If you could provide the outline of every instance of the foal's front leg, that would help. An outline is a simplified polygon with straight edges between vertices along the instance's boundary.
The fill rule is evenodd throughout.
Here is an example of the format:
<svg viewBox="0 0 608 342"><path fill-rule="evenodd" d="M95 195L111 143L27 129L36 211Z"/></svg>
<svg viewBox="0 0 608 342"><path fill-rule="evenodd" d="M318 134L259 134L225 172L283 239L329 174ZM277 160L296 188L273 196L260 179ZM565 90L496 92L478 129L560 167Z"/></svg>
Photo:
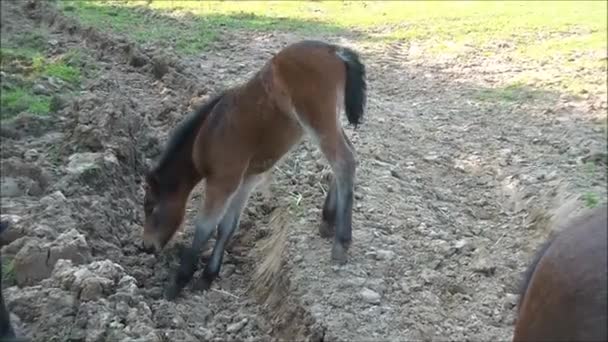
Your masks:
<svg viewBox="0 0 608 342"><path fill-rule="evenodd" d="M196 269L203 247L210 238L225 212L228 206L232 196L239 185L239 180L215 179L209 179L207 183L205 203L202 212L198 214L195 220L195 234L191 248L186 248L182 254L180 264L176 274L170 282L165 290L165 298L169 300L175 299L188 282L191 280Z"/></svg>
<svg viewBox="0 0 608 342"><path fill-rule="evenodd" d="M253 175L244 180L232 199L231 203L220 223L218 229L218 236L211 256L209 259L200 279L196 282L195 287L200 290L207 290L219 274L221 268L224 252L226 245L238 228L243 209L244 209L251 193L259 183L265 179L267 175L264 174L260 175Z"/></svg>

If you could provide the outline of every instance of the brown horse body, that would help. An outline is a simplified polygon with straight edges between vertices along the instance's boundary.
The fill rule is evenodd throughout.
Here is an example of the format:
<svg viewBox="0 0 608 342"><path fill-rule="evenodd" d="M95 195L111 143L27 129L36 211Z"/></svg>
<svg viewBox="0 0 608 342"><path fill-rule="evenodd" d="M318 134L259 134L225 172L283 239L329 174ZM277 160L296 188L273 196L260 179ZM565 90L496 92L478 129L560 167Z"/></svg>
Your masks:
<svg viewBox="0 0 608 342"><path fill-rule="evenodd" d="M302 41L286 47L273 57L248 82L225 91L211 100L182 122L171 136L163 155L155 167L148 172L144 207L146 216L143 239L145 250L161 250L172 237L182 222L187 200L193 187L206 178L205 202L195 220L195 234L191 248L185 250L176 276L165 292L167 298L174 298L192 277L202 249L217 227L218 234L212 254L204 270L200 287L208 288L219 272L225 245L238 227L239 218L251 192L267 175L270 169L307 134L320 148L332 167L334 179L324 205L320 231L323 235L333 230L335 236L331 254L333 259L341 263L346 262L347 250L352 238L352 214L354 181L356 165L355 151L340 125L339 114L344 107L349 123L359 125L366 102L365 68L354 51L347 48L316 41Z"/></svg>
<svg viewBox="0 0 608 342"><path fill-rule="evenodd" d="M513 341L607 341L608 307L608 256L607 251L608 233L607 206L595 210L588 216L570 225L542 246L526 275L518 310L518 316Z"/></svg>

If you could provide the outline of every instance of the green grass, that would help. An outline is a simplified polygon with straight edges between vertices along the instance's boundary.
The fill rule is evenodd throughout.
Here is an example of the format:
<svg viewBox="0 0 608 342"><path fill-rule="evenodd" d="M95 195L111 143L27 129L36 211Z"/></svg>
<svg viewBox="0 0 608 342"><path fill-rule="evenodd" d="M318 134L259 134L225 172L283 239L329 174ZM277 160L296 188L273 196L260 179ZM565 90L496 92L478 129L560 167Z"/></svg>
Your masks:
<svg viewBox="0 0 608 342"><path fill-rule="evenodd" d="M0 66L3 71L8 69L12 73L21 75L20 81L10 82L5 82L2 86L2 92L0 95L0 119L4 120L12 117L23 111L27 111L33 114L45 115L49 113L51 109L51 96L34 94L33 87L37 82L43 78L53 77L63 81L70 85L75 86L79 84L81 75L80 71L77 67L69 65L63 58L51 61L46 58L40 53L30 49L12 49L0 49Z"/></svg>
<svg viewBox="0 0 608 342"><path fill-rule="evenodd" d="M504 87L483 89L475 92L474 97L477 101L490 102L499 102L508 103L525 101L525 102L550 99L556 95L552 94L552 93L528 87L524 84L520 83L514 83Z"/></svg>
<svg viewBox="0 0 608 342"><path fill-rule="evenodd" d="M43 115L49 113L50 109L50 103L51 101L49 96L35 95L29 91L22 88L14 88L3 90L0 96L1 119L8 119L21 112L26 110L34 114L39 114Z"/></svg>
<svg viewBox="0 0 608 342"><path fill-rule="evenodd" d="M195 17L194 24L180 19L178 26L193 28L205 35L216 35L219 28L274 30L299 30L304 32L354 30L375 38L391 40L404 39L444 44L448 43L467 44L480 48L499 39L520 43L519 53L533 57L538 51L536 41L549 38L555 39L569 32L578 31L585 32L586 38L573 38L571 43L548 44L559 51L569 49L577 44L602 48L606 46L606 2L598 1L510 2L480 1L441 2L363 1L349 2L327 1L204 1L160 1L62 1L63 7L68 8L82 20L90 24L107 24L119 31L128 32L142 40L155 40L168 37L180 29L173 24L159 23L158 19L147 16L135 8L146 8L173 18L183 18L185 13ZM153 22L160 24L150 27L145 25Z"/></svg>
<svg viewBox="0 0 608 342"><path fill-rule="evenodd" d="M586 206L590 208L594 208L598 205L600 201L599 196L595 193L591 192L587 192L583 194L583 199Z"/></svg>
<svg viewBox="0 0 608 342"><path fill-rule="evenodd" d="M126 34L139 43L152 43L165 47L174 47L178 53L189 55L201 53L227 30L268 32L273 30L299 32L306 35L327 34L343 35L351 32L366 40L383 42L408 41L417 45L429 59L438 54L448 55L454 58L501 57L519 64L536 63L556 72L537 75L531 72L523 72L510 82L580 94L588 92L605 92L607 34L606 1L395 1L190 1L166 0L110 1L106 0L88 1L60 0L58 5L68 14L76 17L85 24ZM499 96L509 101L523 95L507 89ZM586 76L580 79L573 76L582 68Z"/></svg>
<svg viewBox="0 0 608 342"><path fill-rule="evenodd" d="M0 120L10 119L24 110L33 114L46 115L52 110L52 96L34 94L33 89L34 85L46 79L53 78L64 82L70 87L75 87L79 85L81 77L82 54L77 50L71 50L61 56L51 59L47 58L44 53L47 40L47 36L44 31L39 30L30 32L19 32L13 35L2 35L2 48L0 48L0 69L8 75L2 85L2 92L0 96Z"/></svg>
<svg viewBox="0 0 608 342"><path fill-rule="evenodd" d="M80 70L72 66L66 64L62 61L57 62L53 62L46 65L43 68L42 74L49 77L55 77L64 81L71 84L78 84L80 80Z"/></svg>
<svg viewBox="0 0 608 342"><path fill-rule="evenodd" d="M9 258L3 256L2 261L2 281L3 287L8 287L13 285L16 284L16 280L15 276L13 260Z"/></svg>

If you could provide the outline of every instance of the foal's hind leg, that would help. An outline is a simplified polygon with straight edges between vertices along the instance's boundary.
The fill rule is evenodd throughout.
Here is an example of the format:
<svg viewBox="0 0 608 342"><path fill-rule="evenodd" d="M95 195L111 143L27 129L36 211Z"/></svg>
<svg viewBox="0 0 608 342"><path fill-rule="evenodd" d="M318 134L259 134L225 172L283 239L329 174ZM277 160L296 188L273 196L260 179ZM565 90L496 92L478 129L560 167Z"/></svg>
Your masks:
<svg viewBox="0 0 608 342"><path fill-rule="evenodd" d="M329 189L324 202L322 213L322 220L319 226L319 233L321 237L327 238L331 237L335 235L336 216L337 202L337 186L335 176L333 176L331 181ZM342 128L342 134L346 142L351 150L354 151L354 147L349 139Z"/></svg>
<svg viewBox="0 0 608 342"><path fill-rule="evenodd" d="M205 268L201 277L195 286L197 289L204 290L208 289L220 272L225 246L238 228L241 214L248 200L251 193L260 182L264 179L264 175L253 175L245 179L233 197L229 207L224 215L218 227L218 236L211 256Z"/></svg>
<svg viewBox="0 0 608 342"><path fill-rule="evenodd" d="M170 300L176 298L183 288L192 278L199 260L202 249L213 233L224 214L236 189L238 189L240 181L240 177L226 177L216 177L208 179L205 192L206 193L204 207L202 211L197 217L195 221L195 235L191 247L184 250L177 273L171 281L165 291L165 297Z"/></svg>
<svg viewBox="0 0 608 342"><path fill-rule="evenodd" d="M345 263L347 258L347 252L352 239L352 217L354 182L356 167L355 155L350 143L339 125L337 115L335 110L306 111L309 115L299 118L310 128L308 133L313 135L330 164L334 173L336 185L335 190L335 232L332 250L332 259L339 263ZM331 219L332 202L330 197L327 201L327 214L326 218ZM328 196L332 196L331 189Z"/></svg>

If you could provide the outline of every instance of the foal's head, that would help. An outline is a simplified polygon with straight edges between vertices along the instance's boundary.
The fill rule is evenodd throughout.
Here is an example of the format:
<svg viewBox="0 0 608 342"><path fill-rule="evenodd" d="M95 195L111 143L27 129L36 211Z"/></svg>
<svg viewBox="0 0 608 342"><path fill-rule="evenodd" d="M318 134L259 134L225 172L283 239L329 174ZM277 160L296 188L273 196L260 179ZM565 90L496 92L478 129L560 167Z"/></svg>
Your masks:
<svg viewBox="0 0 608 342"><path fill-rule="evenodd" d="M145 182L144 209L145 216L143 234L143 249L148 252L157 252L163 249L165 245L169 242L182 223L185 210L185 203L187 199L188 193L181 184L166 185L161 183L157 175L153 173L148 173Z"/></svg>

